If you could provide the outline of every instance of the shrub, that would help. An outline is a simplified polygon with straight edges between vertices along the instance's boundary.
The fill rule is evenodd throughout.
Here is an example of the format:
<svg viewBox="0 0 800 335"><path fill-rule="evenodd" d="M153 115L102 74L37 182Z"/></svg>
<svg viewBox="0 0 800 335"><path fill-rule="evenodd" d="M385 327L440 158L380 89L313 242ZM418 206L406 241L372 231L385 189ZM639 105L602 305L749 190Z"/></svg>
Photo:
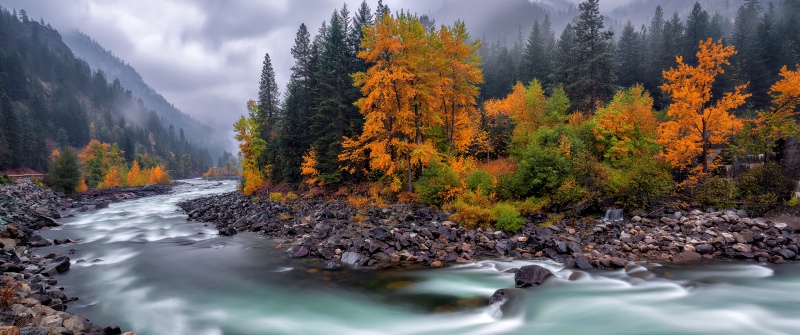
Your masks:
<svg viewBox="0 0 800 335"><path fill-rule="evenodd" d="M370 200L368 197L362 196L357 196L353 195L355 196L349 196L347 197L347 201L354 207L358 209L360 209L365 207L370 204Z"/></svg>
<svg viewBox="0 0 800 335"><path fill-rule="evenodd" d="M609 173L609 180L605 189L605 194L615 198L617 204L625 208L644 208L650 199L669 194L674 190L674 183L670 171L669 165L665 162L653 159L643 158L631 163L628 169L611 169Z"/></svg>
<svg viewBox="0 0 800 335"><path fill-rule="evenodd" d="M55 158L50 168L50 173L48 176L48 180L51 186L54 190L62 192L69 196L76 194L79 186L82 180L80 170L78 155L72 150L68 148L64 148Z"/></svg>
<svg viewBox="0 0 800 335"><path fill-rule="evenodd" d="M457 212L449 218L467 229L478 227L489 227L492 223L496 221L492 211L482 206L470 205L458 200L452 207Z"/></svg>
<svg viewBox="0 0 800 335"><path fill-rule="evenodd" d="M560 186L555 192L552 197L552 204L559 207L566 207L575 203L583 199L585 191L574 179L569 179Z"/></svg>
<svg viewBox="0 0 800 335"><path fill-rule="evenodd" d="M532 197L518 203L517 207L521 213L526 214L540 213L548 206L550 205L550 201L549 197L542 197L540 198Z"/></svg>
<svg viewBox="0 0 800 335"><path fill-rule="evenodd" d="M466 179L466 185L470 191L476 192L488 197L490 196L493 190L493 182L492 178L486 170L482 169L476 169L469 174Z"/></svg>
<svg viewBox="0 0 800 335"><path fill-rule="evenodd" d="M508 232L518 232L525 224L525 219L521 217L520 212L517 208L510 204L506 203L497 203L492 210L492 214L496 220L494 227Z"/></svg>
<svg viewBox="0 0 800 335"><path fill-rule="evenodd" d="M737 188L735 183L729 179L715 176L708 179L697 187L695 195L696 199L701 205L719 209L726 208L730 208L734 207L737 193Z"/></svg>
<svg viewBox="0 0 800 335"><path fill-rule="evenodd" d="M453 190L462 186L459 180L458 175L448 167L442 164L434 164L424 170L420 179L414 185L417 191L418 201L426 205L433 206L441 206L445 201L449 200Z"/></svg>
<svg viewBox="0 0 800 335"><path fill-rule="evenodd" d="M292 203L296 201L299 198L298 195L292 192L288 192L283 199L283 202L286 203Z"/></svg>
<svg viewBox="0 0 800 335"><path fill-rule="evenodd" d="M800 198L799 198L792 196L787 202L787 206L792 207L797 207L799 204L800 206Z"/></svg>
<svg viewBox="0 0 800 335"><path fill-rule="evenodd" d="M1 176L0 174L0 185L2 185L6 184L10 181L8 176L6 174L2 174Z"/></svg>
<svg viewBox="0 0 800 335"><path fill-rule="evenodd" d="M736 181L739 196L743 203L746 210L754 215L760 216L771 209L775 208L779 203L783 195L787 194L788 188L788 181L784 174L783 168L778 164L770 162L761 166L751 169L739 175Z"/></svg>
<svg viewBox="0 0 800 335"><path fill-rule="evenodd" d="M283 198L283 194L279 192L273 192L269 194L269 199L274 202L281 202L281 201Z"/></svg>

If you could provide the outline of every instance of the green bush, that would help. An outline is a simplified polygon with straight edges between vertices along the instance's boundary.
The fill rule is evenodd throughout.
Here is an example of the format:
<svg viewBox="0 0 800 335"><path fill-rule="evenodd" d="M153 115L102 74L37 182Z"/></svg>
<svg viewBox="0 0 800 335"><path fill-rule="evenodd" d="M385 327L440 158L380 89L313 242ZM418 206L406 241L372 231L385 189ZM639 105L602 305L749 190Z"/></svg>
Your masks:
<svg viewBox="0 0 800 335"><path fill-rule="evenodd" d="M467 229L471 229L477 227L489 227L496 219L492 211L483 206L477 205L471 205L461 201L456 201L452 206L452 208L456 213L449 218Z"/></svg>
<svg viewBox="0 0 800 335"><path fill-rule="evenodd" d="M418 201L426 205L433 206L440 206L445 202L449 190L460 186L458 175L445 165L441 164L435 164L423 170L422 176L414 185L417 192Z"/></svg>
<svg viewBox="0 0 800 335"><path fill-rule="evenodd" d="M8 176L6 174L2 174L1 176L0 174L0 185L2 185L6 184L10 181Z"/></svg>
<svg viewBox="0 0 800 335"><path fill-rule="evenodd" d="M625 169L610 169L609 178L605 191L606 195L610 196L615 198L617 204L625 208L640 209L646 207L648 201L653 198L670 194L674 189L674 182L667 163L653 159L643 158L631 163L629 168Z"/></svg>
<svg viewBox="0 0 800 335"><path fill-rule="evenodd" d="M740 199L743 203L745 209L753 215L761 215L777 206L784 195L788 193L788 181L784 174L783 168L779 164L770 162L761 166L751 169L739 175L736 180L736 184Z"/></svg>
<svg viewBox="0 0 800 335"><path fill-rule="evenodd" d="M711 207L716 209L731 208L735 207L735 203L737 194L737 187L735 182L727 178L724 178L715 176L708 179L698 186L695 191L696 200L702 205Z"/></svg>
<svg viewBox="0 0 800 335"><path fill-rule="evenodd" d="M79 161L77 154L74 151L67 147L61 152L51 165L49 175L47 176L47 180L52 189L62 192L69 196L76 194L79 182L81 177Z"/></svg>
<svg viewBox="0 0 800 335"><path fill-rule="evenodd" d="M518 209L512 205L507 203L498 203L492 208L492 213L496 221L493 227L509 232L518 232L525 224L525 220L521 215Z"/></svg>
<svg viewBox="0 0 800 335"><path fill-rule="evenodd" d="M484 196L488 196L491 194L493 187L493 182L491 177L487 171L483 169L476 169L469 174L466 180L467 187L470 191L477 192Z"/></svg>
<svg viewBox="0 0 800 335"><path fill-rule="evenodd" d="M564 208L569 206L582 200L585 194L585 190L573 179L569 179L560 186L555 192L552 197L552 204L558 207Z"/></svg>

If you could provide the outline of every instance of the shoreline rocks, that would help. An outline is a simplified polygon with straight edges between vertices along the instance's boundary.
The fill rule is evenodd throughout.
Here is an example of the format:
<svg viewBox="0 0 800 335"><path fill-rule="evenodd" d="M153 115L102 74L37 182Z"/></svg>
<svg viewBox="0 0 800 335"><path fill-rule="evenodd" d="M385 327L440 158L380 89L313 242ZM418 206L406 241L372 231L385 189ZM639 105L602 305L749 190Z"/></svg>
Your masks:
<svg viewBox="0 0 800 335"><path fill-rule="evenodd" d="M693 263L708 259L735 259L777 263L798 259L800 236L790 225L758 218L750 218L742 211L681 211L634 216L628 220L605 222L589 219L580 219L544 227L530 221L520 232L513 234L488 228L467 229L448 220L450 214L418 205L400 204L384 208L356 209L344 202L315 200L284 203L264 199L257 202L235 192L190 200L179 204L190 220L213 223L223 236L247 231L254 232L277 239L288 248L287 257L314 257L329 261L337 261L354 266L441 266L447 263L465 263L487 258L549 258L563 263L568 268L623 268L633 261L651 261L675 263Z"/></svg>
<svg viewBox="0 0 800 335"><path fill-rule="evenodd" d="M108 203L169 192L171 186L148 187L95 191L82 194L73 199L68 199L50 190L43 189L30 182L0 185L0 334L123 334L116 325L101 326L92 324L84 317L66 312L67 303L78 299L67 296L57 284L56 276L69 270L72 262L67 255L50 254L43 256L35 254L31 248L51 245L73 243L68 239L51 241L43 238L36 231L59 225L52 219L88 210L89 205L93 208L105 208Z"/></svg>

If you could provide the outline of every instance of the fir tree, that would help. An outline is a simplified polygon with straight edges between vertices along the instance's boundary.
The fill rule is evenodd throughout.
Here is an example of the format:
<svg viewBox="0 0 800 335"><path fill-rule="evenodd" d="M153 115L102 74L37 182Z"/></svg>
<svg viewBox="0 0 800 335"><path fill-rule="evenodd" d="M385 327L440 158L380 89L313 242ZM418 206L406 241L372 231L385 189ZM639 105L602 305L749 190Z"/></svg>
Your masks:
<svg viewBox="0 0 800 335"><path fill-rule="evenodd" d="M575 26L575 33L577 40L577 61L572 64L572 70L579 75L567 84L567 88L571 95L571 101L575 101L581 107L588 108L591 113L595 112L599 103L613 94L614 70L612 55L612 41L613 33L609 31L603 31L603 17L599 11L599 0L588 0L578 5L581 12L580 19Z"/></svg>

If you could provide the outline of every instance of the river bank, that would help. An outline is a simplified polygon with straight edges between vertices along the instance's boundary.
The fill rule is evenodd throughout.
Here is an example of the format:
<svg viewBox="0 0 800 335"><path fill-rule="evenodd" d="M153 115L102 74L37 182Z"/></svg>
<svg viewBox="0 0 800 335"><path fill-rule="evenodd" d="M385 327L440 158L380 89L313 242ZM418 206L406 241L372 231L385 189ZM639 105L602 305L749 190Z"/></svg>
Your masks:
<svg viewBox="0 0 800 335"><path fill-rule="evenodd" d="M326 267L337 268L343 265L387 267L398 266L419 266L440 267L447 263L467 263L486 258L508 258L527 259L548 258L563 263L566 268L623 268L635 261L650 261L679 264L700 262L705 259L735 259L774 263L797 260L800 237L797 225L769 221L762 218L749 218L744 211L663 210L610 222L602 222L592 218L564 221L545 227L529 222L520 232L512 234L488 228L467 229L449 220L449 213L416 205L403 204L360 211L341 201L301 200L287 204L264 199L257 202L235 192L190 200L179 204L190 220L212 222L223 236L245 231L256 232L279 240L286 249L287 256L292 258L317 257L328 261Z"/></svg>
<svg viewBox="0 0 800 335"><path fill-rule="evenodd" d="M34 248L54 245L70 245L75 242L68 238L49 240L42 237L37 232L60 225L53 219L78 215L91 210L105 208L111 203L143 197L168 193L172 186L164 185L105 190L93 190L72 198L42 188L30 182L19 182L0 186L0 261L0 334L122 334L120 328L113 324L102 326L93 324L84 317L66 312L67 303L78 299L66 295L58 285L57 276L69 270L72 263L68 255L52 253L45 255L37 254Z"/></svg>

